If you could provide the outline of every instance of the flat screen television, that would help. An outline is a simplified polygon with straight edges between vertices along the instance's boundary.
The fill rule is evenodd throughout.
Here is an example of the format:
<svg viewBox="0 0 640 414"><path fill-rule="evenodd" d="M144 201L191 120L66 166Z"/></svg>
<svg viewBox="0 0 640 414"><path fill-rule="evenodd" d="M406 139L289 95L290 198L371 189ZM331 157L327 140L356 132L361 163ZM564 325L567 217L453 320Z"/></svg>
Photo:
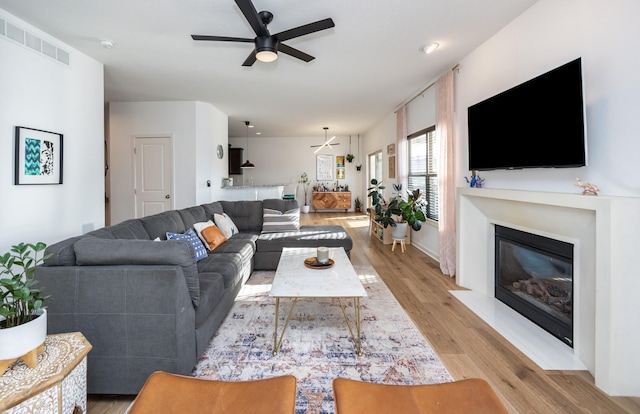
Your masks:
<svg viewBox="0 0 640 414"><path fill-rule="evenodd" d="M587 152L581 57L469 107L468 108L468 128L469 170L489 170L504 169L581 167L587 165Z"/></svg>

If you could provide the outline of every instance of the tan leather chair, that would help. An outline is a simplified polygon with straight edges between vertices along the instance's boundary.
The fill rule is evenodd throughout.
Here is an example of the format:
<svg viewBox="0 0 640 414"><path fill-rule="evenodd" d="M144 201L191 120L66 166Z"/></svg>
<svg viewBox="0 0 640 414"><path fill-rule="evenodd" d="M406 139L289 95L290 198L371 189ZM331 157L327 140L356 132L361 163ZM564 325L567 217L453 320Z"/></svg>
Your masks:
<svg viewBox="0 0 640 414"><path fill-rule="evenodd" d="M147 380L140 392L128 410L128 414L159 413L202 413L215 414L219 413L232 414L238 413L247 414L291 414L295 412L296 380L294 376L289 375L259 380L232 382L202 379L157 371L153 373Z"/></svg>
<svg viewBox="0 0 640 414"><path fill-rule="evenodd" d="M422 414L427 413L450 414L508 414L508 412L487 382L481 379L467 379L448 383L419 385L395 385L377 384L338 378L333 380L333 389L336 414L370 414L383 413Z"/></svg>

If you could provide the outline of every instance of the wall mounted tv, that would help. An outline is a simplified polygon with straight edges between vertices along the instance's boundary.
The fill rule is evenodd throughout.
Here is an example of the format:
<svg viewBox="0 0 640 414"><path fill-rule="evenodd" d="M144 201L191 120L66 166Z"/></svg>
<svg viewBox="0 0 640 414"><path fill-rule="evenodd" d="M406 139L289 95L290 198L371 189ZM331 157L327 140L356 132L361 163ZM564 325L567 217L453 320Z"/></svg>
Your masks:
<svg viewBox="0 0 640 414"><path fill-rule="evenodd" d="M469 170L483 170L562 167L577 167L586 166L587 157L581 57L476 104L468 107L468 130Z"/></svg>

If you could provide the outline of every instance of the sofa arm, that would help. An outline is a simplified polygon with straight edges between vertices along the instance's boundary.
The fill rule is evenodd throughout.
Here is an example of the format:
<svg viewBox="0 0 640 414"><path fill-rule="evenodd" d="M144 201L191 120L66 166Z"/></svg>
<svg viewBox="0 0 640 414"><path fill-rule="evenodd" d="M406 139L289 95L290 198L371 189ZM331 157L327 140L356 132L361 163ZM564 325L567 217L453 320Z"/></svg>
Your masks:
<svg viewBox="0 0 640 414"><path fill-rule="evenodd" d="M181 267L174 265L156 265L128 266L37 266L36 271L38 286L51 298L46 302L48 313L48 334L81 331L94 348L89 354L88 383L88 392L94 394L136 394L152 371L163 370L185 374L190 373L196 361L195 309L192 304Z"/></svg>
<svg viewBox="0 0 640 414"><path fill-rule="evenodd" d="M194 250L188 241L180 240L164 241L158 242L149 240L127 239L104 239L93 237L85 237L75 243L74 248L77 264L81 266L144 265L176 265L182 268L187 286L194 306L198 305L199 301L200 289Z"/></svg>

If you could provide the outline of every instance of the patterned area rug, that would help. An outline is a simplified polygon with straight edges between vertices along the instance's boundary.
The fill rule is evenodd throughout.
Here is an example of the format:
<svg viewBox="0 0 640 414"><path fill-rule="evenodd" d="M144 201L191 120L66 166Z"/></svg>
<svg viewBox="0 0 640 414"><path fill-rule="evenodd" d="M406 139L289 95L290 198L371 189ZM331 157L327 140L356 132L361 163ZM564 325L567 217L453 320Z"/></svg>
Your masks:
<svg viewBox="0 0 640 414"><path fill-rule="evenodd" d="M272 356L274 331L275 299L267 297L275 272L254 272L238 296L234 305L191 374L196 377L232 381L265 378L287 374L297 377L296 413L334 413L332 379L339 377L386 384L419 384L448 382L453 380L430 346L372 267L356 267L355 268L369 296L361 300L362 339L362 356L358 357L338 301L333 299L301 299L297 303L277 356ZM281 299L279 329L283 324L291 304L288 299ZM347 304L347 314L353 321L353 300L342 301Z"/></svg>

